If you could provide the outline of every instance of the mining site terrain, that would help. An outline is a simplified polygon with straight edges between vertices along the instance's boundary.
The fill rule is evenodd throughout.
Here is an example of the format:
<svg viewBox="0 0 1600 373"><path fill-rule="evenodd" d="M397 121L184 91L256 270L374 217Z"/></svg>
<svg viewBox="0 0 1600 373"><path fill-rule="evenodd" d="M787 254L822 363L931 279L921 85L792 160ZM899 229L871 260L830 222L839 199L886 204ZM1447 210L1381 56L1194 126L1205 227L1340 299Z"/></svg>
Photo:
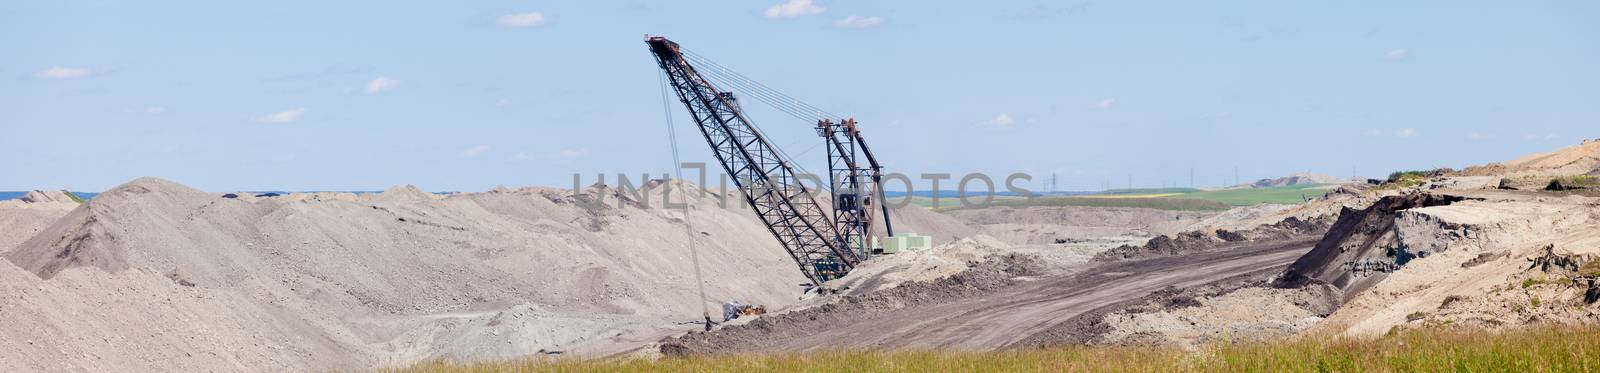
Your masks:
<svg viewBox="0 0 1600 373"><path fill-rule="evenodd" d="M0 204L0 344L0 368L9 371L152 371L357 370L415 367L445 368L497 361L624 361L840 351L1028 351L1065 346L1147 346L1194 352L1225 342L1355 339L1445 331L1551 334L1594 329L1600 319L1600 141L1487 165L1396 173L1383 180L1312 186L1328 179L1304 174L1242 185L1223 193L1149 193L1131 198L1039 197L987 207L932 210L913 206L894 211L896 229L934 236L935 248L875 257L820 291L803 292L793 262L748 209L718 207L716 194L687 193L691 212L647 206L638 196L598 184L585 189L505 188L473 193L431 194L404 185L376 194L306 193L271 195L197 190L157 177L133 180L83 202L63 192L41 190ZM765 306L769 313L734 319L702 332L700 297L691 271L690 236L699 249L707 296L715 303L733 300ZM1239 204L1248 193L1282 193L1315 193L1303 203ZM1218 209L1164 199L1199 199L1211 194L1228 196ZM659 181L654 186L694 191L693 184Z"/></svg>

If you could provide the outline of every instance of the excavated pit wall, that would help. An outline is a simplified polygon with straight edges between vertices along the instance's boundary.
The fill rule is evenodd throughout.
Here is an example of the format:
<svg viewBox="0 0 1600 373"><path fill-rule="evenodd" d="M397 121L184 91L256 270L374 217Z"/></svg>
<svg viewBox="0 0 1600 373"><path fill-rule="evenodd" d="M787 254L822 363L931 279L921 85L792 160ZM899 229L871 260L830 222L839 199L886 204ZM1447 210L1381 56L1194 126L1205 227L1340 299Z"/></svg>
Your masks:
<svg viewBox="0 0 1600 373"><path fill-rule="evenodd" d="M1438 235L1466 235L1459 227L1441 230L1430 227L1422 216L1402 214L1406 209L1446 205L1464 200L1464 197L1427 193L1411 193L1382 198L1369 207L1360 210L1344 208L1336 221L1311 252L1295 261L1275 283L1278 288L1297 288L1316 283L1329 284L1340 290L1345 300L1384 279L1386 275L1412 259L1425 256L1444 249L1447 239ZM1414 237L1419 245L1409 245L1406 237Z"/></svg>

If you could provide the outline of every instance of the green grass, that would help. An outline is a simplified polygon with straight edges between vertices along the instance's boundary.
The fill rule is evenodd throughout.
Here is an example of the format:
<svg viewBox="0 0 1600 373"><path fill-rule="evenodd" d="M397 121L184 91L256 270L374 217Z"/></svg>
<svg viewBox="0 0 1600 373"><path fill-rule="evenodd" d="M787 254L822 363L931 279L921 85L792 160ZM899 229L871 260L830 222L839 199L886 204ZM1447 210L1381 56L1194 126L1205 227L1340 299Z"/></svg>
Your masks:
<svg viewBox="0 0 1600 373"><path fill-rule="evenodd" d="M1581 267L1578 271L1578 276L1595 276L1600 277L1600 260L1590 260Z"/></svg>
<svg viewBox="0 0 1600 373"><path fill-rule="evenodd" d="M1102 192L1102 194L1159 194L1182 193L1189 193L1201 191L1202 189L1177 187L1178 188L1136 188L1130 189L1126 188L1118 189L1109 189Z"/></svg>
<svg viewBox="0 0 1600 373"><path fill-rule="evenodd" d="M1401 188L1407 188L1420 185L1427 181L1430 171L1420 171L1415 170L1411 171L1398 171L1391 173L1386 181L1381 187L1382 189Z"/></svg>
<svg viewBox="0 0 1600 373"><path fill-rule="evenodd" d="M1600 178L1588 175L1576 175L1572 176L1559 177L1551 179L1548 184L1552 186L1559 184L1567 188L1579 188L1600 187Z"/></svg>
<svg viewBox="0 0 1600 373"><path fill-rule="evenodd" d="M1575 185L1589 186L1600 185L1600 177L1589 175L1574 175L1576 176L1571 176L1560 178L1561 181Z"/></svg>
<svg viewBox="0 0 1600 373"><path fill-rule="evenodd" d="M1318 198L1327 192L1328 186L1324 185L1299 185L1282 187L1230 189L1194 192L1172 197L1210 200L1220 202L1232 206L1247 206L1265 203L1282 204L1297 204L1304 203L1305 198Z"/></svg>
<svg viewBox="0 0 1600 373"><path fill-rule="evenodd" d="M61 191L67 196L71 199L77 203L82 204L87 202L85 200L76 194L68 190L62 189Z"/></svg>
<svg viewBox="0 0 1600 373"><path fill-rule="evenodd" d="M783 372L934 371L1018 372L1096 371L1113 372L1195 371L1216 372L1356 372L1375 371L1398 372L1600 372L1600 327L1542 327L1501 332L1436 329L1404 329L1379 338L1307 337L1274 343L1223 343L1206 346L1196 351L1151 347L1074 347L983 352L926 350L894 352L849 350L796 354L753 354L711 357L644 359L538 359L460 365L438 360L396 370L400 372L730 372L775 371Z"/></svg>

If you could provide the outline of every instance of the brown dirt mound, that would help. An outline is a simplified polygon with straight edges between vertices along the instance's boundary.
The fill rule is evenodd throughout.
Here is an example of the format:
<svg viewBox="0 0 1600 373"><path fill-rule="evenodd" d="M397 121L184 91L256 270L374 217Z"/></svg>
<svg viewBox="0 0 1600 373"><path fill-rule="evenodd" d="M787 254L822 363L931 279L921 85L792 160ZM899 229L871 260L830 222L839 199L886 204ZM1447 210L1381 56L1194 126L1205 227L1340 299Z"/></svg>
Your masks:
<svg viewBox="0 0 1600 373"><path fill-rule="evenodd" d="M1255 182L1238 186L1248 188L1264 188L1303 185L1338 184L1345 183L1347 180L1342 179L1329 175L1317 173L1298 173L1274 179L1261 179Z"/></svg>
<svg viewBox="0 0 1600 373"><path fill-rule="evenodd" d="M1535 176L1539 177L1580 175L1600 172L1600 140L1585 140L1581 144L1545 153L1537 153L1500 163L1469 167L1460 173L1466 176L1503 176L1512 177Z"/></svg>
<svg viewBox="0 0 1600 373"><path fill-rule="evenodd" d="M0 201L0 256L6 253L16 246L37 234L80 205L60 192L59 199L51 197L48 192L35 191L21 199ZM40 197L34 198L35 193Z"/></svg>
<svg viewBox="0 0 1600 373"><path fill-rule="evenodd" d="M61 202L76 202L64 192L58 191L33 190L28 192L18 200L27 203L38 203Z"/></svg>

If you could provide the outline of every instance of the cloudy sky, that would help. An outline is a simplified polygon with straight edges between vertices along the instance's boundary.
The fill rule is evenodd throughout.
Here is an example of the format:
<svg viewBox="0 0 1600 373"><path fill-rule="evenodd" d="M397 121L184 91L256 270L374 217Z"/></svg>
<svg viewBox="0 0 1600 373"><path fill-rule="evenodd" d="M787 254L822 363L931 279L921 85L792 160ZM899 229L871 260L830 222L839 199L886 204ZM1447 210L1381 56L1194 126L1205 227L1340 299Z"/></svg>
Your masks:
<svg viewBox="0 0 1600 373"><path fill-rule="evenodd" d="M570 186L573 174L667 172L671 164L656 67L642 40L646 34L663 34L718 63L833 113L857 117L874 148L895 172L1059 175L1061 189L1137 186L1189 185L1191 169L1199 186L1233 183L1235 170L1246 180L1304 171L1375 176L1394 170L1476 164L1567 146L1600 133L1600 3L1589 1L1250 2L1134 1L855 2L768 0L682 3L479 1L462 2L320 1L230 2L11 1L0 6L0 190L55 188L96 191L142 176L162 177L207 190L373 190L410 183L432 191L485 190L497 184ZM781 147L815 170L823 166L810 125L753 104L751 115ZM710 154L691 126L679 126L685 160L710 161ZM678 123L686 123L682 107L673 107Z"/></svg>

